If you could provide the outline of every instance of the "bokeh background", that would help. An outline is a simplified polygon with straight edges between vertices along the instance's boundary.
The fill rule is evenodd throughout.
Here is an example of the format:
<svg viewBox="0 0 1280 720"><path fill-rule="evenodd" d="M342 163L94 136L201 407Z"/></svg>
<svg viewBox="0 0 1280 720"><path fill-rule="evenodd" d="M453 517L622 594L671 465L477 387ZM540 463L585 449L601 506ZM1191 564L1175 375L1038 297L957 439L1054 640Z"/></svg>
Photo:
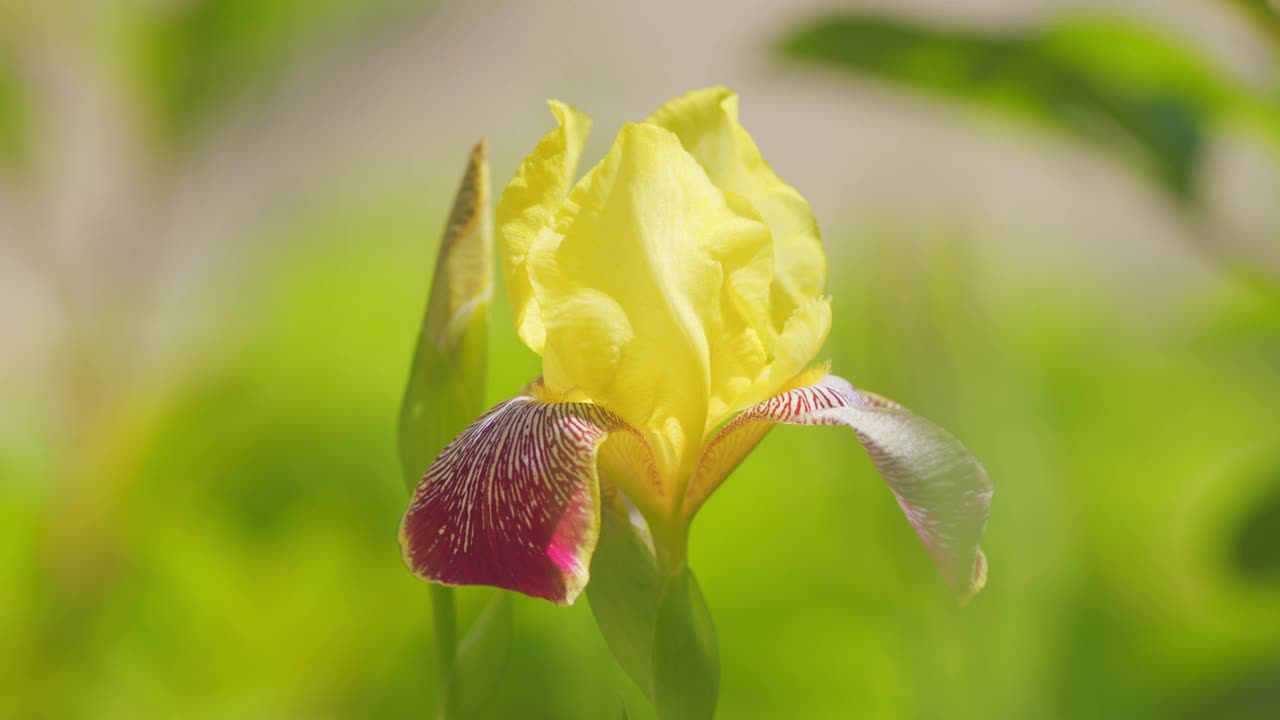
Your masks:
<svg viewBox="0 0 1280 720"><path fill-rule="evenodd" d="M723 718L1280 718L1280 12L1269 0L1019 0L733 3L410 2L406 0L129 0L75 3L8 0L0 12L0 718L429 718L434 704L429 592L402 567L394 536L405 501L395 450L397 408L444 218L471 142L487 135L499 188L552 121L542 101L559 97L595 114L590 156L603 153L616 126L691 88L724 82L742 93L743 120L777 171L814 203L830 254L835 323L827 350L838 372L941 422L983 458L998 486L988 531L991 584L970 607L959 610L856 443L838 429L778 429L710 502L694 526L690 556L720 631ZM568 611L520 598L508 668L486 711L493 718L605 718L638 695L611 660L584 601ZM489 395L496 402L538 372L537 359L517 342L502 297L495 298Z"/></svg>

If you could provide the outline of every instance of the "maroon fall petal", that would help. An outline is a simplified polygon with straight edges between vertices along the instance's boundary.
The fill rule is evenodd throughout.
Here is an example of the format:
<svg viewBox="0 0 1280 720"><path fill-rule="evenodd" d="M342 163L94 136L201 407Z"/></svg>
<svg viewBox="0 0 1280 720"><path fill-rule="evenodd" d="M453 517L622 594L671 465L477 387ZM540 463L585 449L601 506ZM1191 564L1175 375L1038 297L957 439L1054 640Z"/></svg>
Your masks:
<svg viewBox="0 0 1280 720"><path fill-rule="evenodd" d="M417 487L400 527L400 544L406 564L421 579L447 585L492 585L565 605L571 605L588 581L588 570L599 532L599 487L595 457L602 442L614 431L637 432L610 412L594 404L574 402L543 402L534 395L514 397L495 406L455 437L437 457Z"/></svg>

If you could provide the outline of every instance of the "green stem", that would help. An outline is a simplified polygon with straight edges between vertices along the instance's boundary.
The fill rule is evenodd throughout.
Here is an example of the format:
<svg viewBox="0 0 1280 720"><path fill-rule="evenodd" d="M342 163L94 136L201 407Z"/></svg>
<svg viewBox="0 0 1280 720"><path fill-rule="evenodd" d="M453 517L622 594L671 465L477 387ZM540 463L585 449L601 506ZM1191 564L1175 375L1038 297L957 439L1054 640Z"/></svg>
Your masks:
<svg viewBox="0 0 1280 720"><path fill-rule="evenodd" d="M678 521L655 525L651 524L651 532L653 537L658 567L660 572L664 578L670 578L681 574L686 566L688 535L688 524Z"/></svg>
<svg viewBox="0 0 1280 720"><path fill-rule="evenodd" d="M437 677L437 720L448 720L457 706L457 692L451 679L458 644L455 600L453 587L431 584Z"/></svg>

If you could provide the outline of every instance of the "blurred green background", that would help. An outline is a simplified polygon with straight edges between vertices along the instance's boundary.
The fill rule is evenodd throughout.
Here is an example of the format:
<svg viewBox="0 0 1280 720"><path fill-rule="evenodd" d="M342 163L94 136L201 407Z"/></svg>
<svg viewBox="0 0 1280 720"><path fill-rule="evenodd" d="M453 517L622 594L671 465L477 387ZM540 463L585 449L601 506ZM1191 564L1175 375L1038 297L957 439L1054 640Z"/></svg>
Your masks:
<svg viewBox="0 0 1280 720"><path fill-rule="evenodd" d="M56 3L0 2L0 667L0 718L428 718L434 704L429 591L403 568L394 538L405 499L395 451L397 409L445 215L471 141L489 136L497 191L552 121L541 101L557 96L595 114L597 157L618 125L691 88L723 82L741 92L744 121L777 171L815 204L829 251L835 322L826 352L841 375L904 403L956 433L986 462L997 488L986 544L991 582L970 608L958 609L899 510L846 431L778 429L710 502L694 526L690 556L717 622L723 663L721 718L1280 718L1280 67L1280 19L1267 0L1088 3L914 0L900 3L646 3L179 0ZM584 602L567 610L520 598L509 668L486 713L493 718L617 718L620 698L638 695L613 663ZM538 373L538 360L517 342L502 297L496 298L489 394L496 402ZM463 614L476 612L480 594L462 592Z"/></svg>

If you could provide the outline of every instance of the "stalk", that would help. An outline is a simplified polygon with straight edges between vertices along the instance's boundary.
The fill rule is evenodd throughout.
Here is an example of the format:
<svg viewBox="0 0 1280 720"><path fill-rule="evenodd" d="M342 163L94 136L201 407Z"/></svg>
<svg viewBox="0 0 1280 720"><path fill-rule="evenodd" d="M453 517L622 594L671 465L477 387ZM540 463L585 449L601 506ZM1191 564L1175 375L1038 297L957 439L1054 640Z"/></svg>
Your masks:
<svg viewBox="0 0 1280 720"><path fill-rule="evenodd" d="M438 693L436 720L449 720L453 708L458 707L458 693L456 685L451 682L454 663L457 653L457 624L454 591L452 587L432 584L431 588L436 664L436 681Z"/></svg>

